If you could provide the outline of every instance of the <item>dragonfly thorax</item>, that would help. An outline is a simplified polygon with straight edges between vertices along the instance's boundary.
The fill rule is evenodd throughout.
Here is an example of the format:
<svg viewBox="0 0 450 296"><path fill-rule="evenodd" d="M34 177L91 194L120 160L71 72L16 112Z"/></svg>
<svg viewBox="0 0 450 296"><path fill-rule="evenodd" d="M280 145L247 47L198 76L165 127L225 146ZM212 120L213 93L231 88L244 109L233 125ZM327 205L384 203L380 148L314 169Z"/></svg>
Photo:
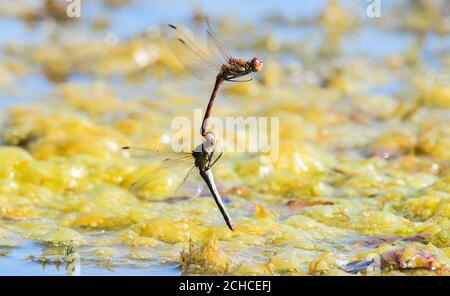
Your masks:
<svg viewBox="0 0 450 296"><path fill-rule="evenodd" d="M194 151L192 154L195 160L195 166L201 170L205 171L209 169L209 159L211 158L211 154L209 153L205 150L201 151Z"/></svg>

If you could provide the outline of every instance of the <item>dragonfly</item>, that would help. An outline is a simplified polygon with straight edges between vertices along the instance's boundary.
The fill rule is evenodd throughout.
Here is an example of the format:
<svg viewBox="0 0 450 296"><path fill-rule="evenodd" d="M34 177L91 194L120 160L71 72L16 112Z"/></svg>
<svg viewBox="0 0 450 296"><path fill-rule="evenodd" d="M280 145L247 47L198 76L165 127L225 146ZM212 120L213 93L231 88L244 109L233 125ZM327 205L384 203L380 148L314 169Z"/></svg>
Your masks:
<svg viewBox="0 0 450 296"><path fill-rule="evenodd" d="M188 71L201 80L212 80L215 76L215 82L203 119L201 129L201 134L204 138L207 132L207 121L211 114L212 107L220 87L224 81L237 82L250 82L252 78L241 80L243 79L237 79L253 72L259 72L263 67L263 61L256 57L248 60L236 57L232 57L228 50L222 45L207 18L206 22L207 26L207 49L203 48L196 42L189 32L184 29L168 23L168 26L173 33L168 37L173 42L169 42L170 47L179 61Z"/></svg>
<svg viewBox="0 0 450 296"><path fill-rule="evenodd" d="M158 167L147 172L130 185L131 191L136 192L143 188L156 183L158 179L168 170L175 170L179 173L188 170L181 182L177 187L175 191L176 193L196 171L206 184L227 225L230 230L234 230L236 225L225 207L214 180L213 174L211 169L221 157L223 152L215 153L216 147L216 141L213 133L209 133L205 136L205 140L192 151L186 152L179 152L159 150L153 150L142 148L138 148L127 146L121 147L126 157L130 156L136 159L157 160L161 160L162 164Z"/></svg>

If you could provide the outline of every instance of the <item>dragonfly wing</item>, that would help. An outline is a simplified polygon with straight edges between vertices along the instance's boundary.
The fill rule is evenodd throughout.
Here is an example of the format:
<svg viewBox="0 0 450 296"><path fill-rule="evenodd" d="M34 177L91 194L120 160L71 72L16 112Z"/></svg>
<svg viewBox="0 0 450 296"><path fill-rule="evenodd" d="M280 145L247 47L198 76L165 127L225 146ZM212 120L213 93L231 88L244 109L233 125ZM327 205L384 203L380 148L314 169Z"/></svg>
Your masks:
<svg viewBox="0 0 450 296"><path fill-rule="evenodd" d="M214 30L212 28L208 19L207 18L206 24L207 22L207 42L209 50L220 60L223 62L221 63L227 64L231 58L232 58L230 53L228 51L218 39L216 34Z"/></svg>
<svg viewBox="0 0 450 296"><path fill-rule="evenodd" d="M215 77L221 72L222 61L218 60L210 51L205 48L202 48L196 40L195 42L193 35L183 28L177 26L169 25L168 29L165 32L167 44L181 64L185 67L187 71L194 75L198 79L210 81L215 79Z"/></svg>
<svg viewBox="0 0 450 296"><path fill-rule="evenodd" d="M167 161L165 162L155 169L151 169L147 172L142 173L130 186L131 191L136 192L142 189L146 188L155 187L151 185L161 184L161 178L166 178L173 172L177 173L173 175L179 176L184 174L187 169L193 166L193 161L185 161L173 160L171 161Z"/></svg>

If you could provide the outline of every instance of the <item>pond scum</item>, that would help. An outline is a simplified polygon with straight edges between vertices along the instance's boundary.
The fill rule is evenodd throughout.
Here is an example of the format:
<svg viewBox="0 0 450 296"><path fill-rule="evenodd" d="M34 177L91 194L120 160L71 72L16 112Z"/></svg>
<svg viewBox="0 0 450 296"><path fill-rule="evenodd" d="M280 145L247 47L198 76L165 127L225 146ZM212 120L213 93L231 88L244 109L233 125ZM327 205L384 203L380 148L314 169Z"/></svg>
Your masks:
<svg viewBox="0 0 450 296"><path fill-rule="evenodd" d="M260 36L254 40L253 49L272 54L290 53L307 60L313 72L328 69L320 78L300 84L281 79L293 75L293 68L272 59L265 60L265 70L251 83L235 83L225 87L215 107L216 116L280 116L280 157L274 164L262 164L258 155L229 153L213 168L217 182L237 225L235 232L228 230L211 197L157 199L150 193L137 197L127 189L139 171L137 165L124 160L119 151L122 144L155 149L167 147L171 119L180 115L189 116L193 106L206 104L207 89L194 95L182 93L183 83L190 79L170 53L162 49L159 37L139 36L114 44L95 39L73 42L62 38L34 45L8 45L3 50L0 69L0 88L9 91L21 88L20 78L37 71L53 82L53 92L49 97L11 106L3 110L2 135L3 144L0 148L0 257L8 256L27 242L42 246L42 252L30 252L26 258L32 264L65 264L69 274L75 260L107 270L119 270L126 267L155 269L170 265L179 265L181 274L282 275L448 275L450 263L450 88L448 80L432 79L420 53L422 32L433 32L439 36L450 33L433 5L422 13L409 11L416 18L403 18L402 24L376 24L385 30L405 30L420 37L404 52L371 59L341 53L340 39L361 23L357 18L331 17L348 13L335 1L331 1L314 24L324 29L328 41L318 48L307 47L308 43L284 44L273 36ZM163 81L152 97L126 95L112 87L111 78L118 75L128 82L125 91L149 80ZM371 91L393 81L401 81L403 92L376 95ZM445 54L433 53L444 68L443 73L449 73L448 47ZM23 11L4 12L31 22L37 21ZM68 79L74 74L93 76L89 83ZM101 19L91 24L100 27Z"/></svg>

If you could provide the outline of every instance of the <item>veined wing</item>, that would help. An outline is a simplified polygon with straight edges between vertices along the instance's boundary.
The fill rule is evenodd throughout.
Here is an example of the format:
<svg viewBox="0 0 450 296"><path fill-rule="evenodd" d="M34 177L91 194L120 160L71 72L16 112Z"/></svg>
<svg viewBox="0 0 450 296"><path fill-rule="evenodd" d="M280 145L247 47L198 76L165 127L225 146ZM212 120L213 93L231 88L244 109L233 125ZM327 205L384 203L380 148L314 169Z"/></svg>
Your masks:
<svg viewBox="0 0 450 296"><path fill-rule="evenodd" d="M142 148L138 148L126 146L123 150L125 156L137 159L159 162L159 166L156 168L152 168L148 170L144 170L132 184L130 188L132 192L137 192L145 188L155 188L162 185L161 184L162 179L167 179L167 181L172 181L171 176L177 179L173 182L179 184L174 191L175 194L182 187L195 170L194 158L191 152L177 152L162 150L153 150Z"/></svg>
<svg viewBox="0 0 450 296"><path fill-rule="evenodd" d="M209 50L215 55L217 59L222 61L223 64L227 64L232 57L230 53L229 52L218 39L216 34L211 25L209 21L209 19L206 20L207 26L207 42Z"/></svg>
<svg viewBox="0 0 450 296"><path fill-rule="evenodd" d="M189 31L180 27L169 24L166 33L167 44L181 64L192 74L199 79L209 81L214 80L216 76L220 73L223 62L217 58L214 54L207 49L200 46L198 42L194 40L193 34Z"/></svg>

